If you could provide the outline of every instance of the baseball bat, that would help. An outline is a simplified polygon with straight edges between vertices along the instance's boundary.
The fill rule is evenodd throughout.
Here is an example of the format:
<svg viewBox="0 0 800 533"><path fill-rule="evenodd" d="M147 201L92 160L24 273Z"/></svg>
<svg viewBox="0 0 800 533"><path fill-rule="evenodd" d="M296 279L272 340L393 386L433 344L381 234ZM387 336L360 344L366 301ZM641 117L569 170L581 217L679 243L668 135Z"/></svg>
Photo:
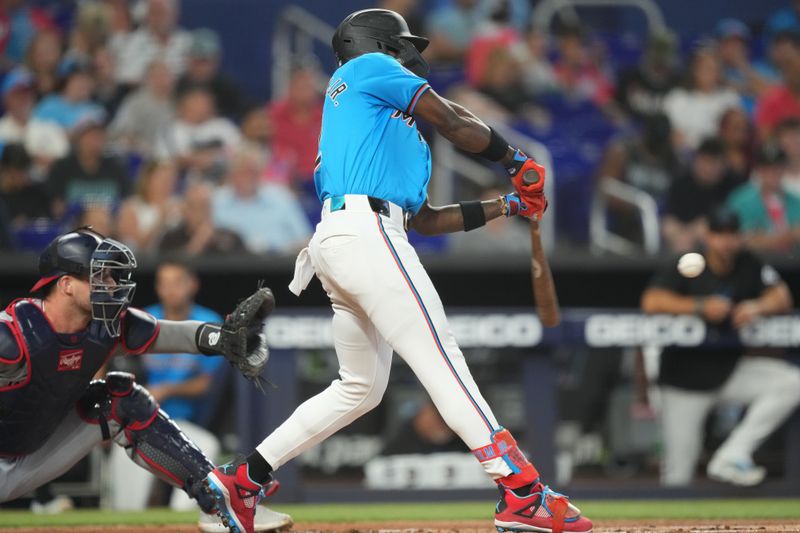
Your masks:
<svg viewBox="0 0 800 533"><path fill-rule="evenodd" d="M548 328L558 326L560 322L560 309L551 270L542 245L539 222L531 218L530 225L531 247L532 251L531 270L531 275L533 290L533 296L536 304L537 314L543 326ZM528 184L536 184L540 178L539 174L534 170L527 170L523 176L523 183Z"/></svg>

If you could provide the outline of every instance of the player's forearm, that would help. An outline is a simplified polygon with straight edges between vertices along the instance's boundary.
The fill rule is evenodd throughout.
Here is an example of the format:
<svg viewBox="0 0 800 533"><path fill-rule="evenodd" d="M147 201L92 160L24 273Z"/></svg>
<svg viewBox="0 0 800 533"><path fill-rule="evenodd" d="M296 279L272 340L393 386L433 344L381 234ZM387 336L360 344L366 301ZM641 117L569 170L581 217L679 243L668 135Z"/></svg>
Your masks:
<svg viewBox="0 0 800 533"><path fill-rule="evenodd" d="M696 314L698 311L698 303L697 299L689 296L681 295L665 289L657 288L650 288L643 293L641 303L642 310L646 313L654 314L658 313L673 314Z"/></svg>
<svg viewBox="0 0 800 533"><path fill-rule="evenodd" d="M409 223L409 228L413 229L423 235L435 235L465 231L465 223L463 210L461 206L457 204L435 207L425 204ZM503 201L499 199L489 200L480 202L486 222L502 216Z"/></svg>
<svg viewBox="0 0 800 533"><path fill-rule="evenodd" d="M149 353L200 353L197 342L197 332L204 322L196 321L181 321L159 320L159 334L148 350Z"/></svg>
<svg viewBox="0 0 800 533"><path fill-rule="evenodd" d="M762 315L772 315L786 313L792 310L793 306L793 300L790 291L785 283L780 284L766 289L760 297L756 300L759 306L759 313Z"/></svg>

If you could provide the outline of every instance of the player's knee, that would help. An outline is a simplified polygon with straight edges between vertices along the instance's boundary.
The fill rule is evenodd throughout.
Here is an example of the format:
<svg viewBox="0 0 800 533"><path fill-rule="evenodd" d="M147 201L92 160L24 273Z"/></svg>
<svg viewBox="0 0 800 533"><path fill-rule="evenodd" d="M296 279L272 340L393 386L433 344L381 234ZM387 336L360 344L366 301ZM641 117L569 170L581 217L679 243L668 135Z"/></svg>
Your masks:
<svg viewBox="0 0 800 533"><path fill-rule="evenodd" d="M340 395L348 405L351 411L355 411L361 414L365 413L375 408L381 401L385 392L389 380L377 375L370 379L343 379L337 382L340 390Z"/></svg>

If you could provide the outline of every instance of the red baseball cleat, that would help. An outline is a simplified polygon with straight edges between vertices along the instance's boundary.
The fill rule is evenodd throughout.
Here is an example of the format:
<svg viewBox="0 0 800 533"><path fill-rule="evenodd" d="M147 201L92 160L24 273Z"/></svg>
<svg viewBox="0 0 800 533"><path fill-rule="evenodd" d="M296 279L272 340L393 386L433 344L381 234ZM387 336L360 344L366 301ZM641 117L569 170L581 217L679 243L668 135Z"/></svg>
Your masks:
<svg viewBox="0 0 800 533"><path fill-rule="evenodd" d="M552 533L591 533L593 526L590 520L581 516L580 511L570 503L567 497L551 490L546 486L537 483L529 494L521 496L512 490L500 485L501 499L496 508L495 523L498 532L529 532Z"/></svg>
<svg viewBox="0 0 800 533"><path fill-rule="evenodd" d="M255 529L254 522L257 504L263 499L275 493L279 487L279 482L271 479L263 485L252 480L249 475L247 462L243 458L231 463L220 466L209 473L206 479L210 491L216 501L216 511L225 526L229 528L231 533L253 533Z"/></svg>

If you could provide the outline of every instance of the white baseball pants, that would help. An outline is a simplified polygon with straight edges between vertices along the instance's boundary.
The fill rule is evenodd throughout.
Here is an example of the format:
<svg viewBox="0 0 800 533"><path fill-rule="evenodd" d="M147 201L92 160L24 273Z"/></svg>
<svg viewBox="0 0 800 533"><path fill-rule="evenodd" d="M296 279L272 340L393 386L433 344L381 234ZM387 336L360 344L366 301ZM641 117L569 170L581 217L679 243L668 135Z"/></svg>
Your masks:
<svg viewBox="0 0 800 533"><path fill-rule="evenodd" d="M439 296L404 231L402 210L391 203L391 217L379 215L371 210L366 196L346 195L344 209L332 213L326 200L322 219L306 250L300 254L291 288L297 295L307 284L314 272L320 280L332 303L334 344L340 365L340 376L326 390L302 403L291 416L258 446L257 450L275 469L349 424L379 404L387 387L393 351L406 361L428 392L445 421L472 450L492 444L491 435L500 426L477 387L451 331ZM501 457L481 464L495 480L513 473Z"/></svg>
<svg viewBox="0 0 800 533"><path fill-rule="evenodd" d="M702 447L705 421L711 409L718 403L724 403L744 405L748 407L746 415L716 452L718 456L734 461L742 459L751 459L753 453L772 432L776 430L800 403L800 369L781 359L745 356L741 358L734 371L722 388L715 391L692 391L666 386L661 389L661 415L664 446L661 475L662 485L679 486L691 484Z"/></svg>

